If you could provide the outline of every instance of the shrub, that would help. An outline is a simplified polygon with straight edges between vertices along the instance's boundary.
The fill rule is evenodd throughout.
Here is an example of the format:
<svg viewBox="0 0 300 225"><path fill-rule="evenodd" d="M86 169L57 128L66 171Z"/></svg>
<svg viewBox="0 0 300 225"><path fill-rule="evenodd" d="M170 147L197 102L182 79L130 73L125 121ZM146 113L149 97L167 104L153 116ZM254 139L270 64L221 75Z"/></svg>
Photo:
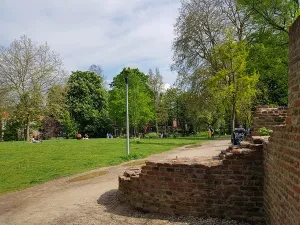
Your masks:
<svg viewBox="0 0 300 225"><path fill-rule="evenodd" d="M259 129L259 132L261 136L270 136L270 133L274 132L273 131L269 129L265 128L267 127L263 127Z"/></svg>
<svg viewBox="0 0 300 225"><path fill-rule="evenodd" d="M152 139L160 138L160 137L157 133L153 132L147 134L145 134L145 138Z"/></svg>
<svg viewBox="0 0 300 225"><path fill-rule="evenodd" d="M183 135L182 134L178 132L175 132L171 134L170 133L169 137L172 138L182 137Z"/></svg>

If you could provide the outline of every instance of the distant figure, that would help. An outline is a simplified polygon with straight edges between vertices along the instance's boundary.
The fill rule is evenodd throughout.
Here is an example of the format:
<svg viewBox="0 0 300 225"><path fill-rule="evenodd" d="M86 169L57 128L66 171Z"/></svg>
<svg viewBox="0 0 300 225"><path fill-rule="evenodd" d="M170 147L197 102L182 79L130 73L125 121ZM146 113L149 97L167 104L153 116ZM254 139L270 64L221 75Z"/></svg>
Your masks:
<svg viewBox="0 0 300 225"><path fill-rule="evenodd" d="M89 138L88 134L85 134L83 140L88 140Z"/></svg>
<svg viewBox="0 0 300 225"><path fill-rule="evenodd" d="M38 139L37 141L34 137L33 135L31 138L31 143L40 143L42 141Z"/></svg>
<svg viewBox="0 0 300 225"><path fill-rule="evenodd" d="M213 128L211 126L211 137L214 138L215 132Z"/></svg>
<svg viewBox="0 0 300 225"><path fill-rule="evenodd" d="M244 139L246 131L245 130L242 126L241 124L240 127L235 129L233 133L233 145L239 145L242 140Z"/></svg>
<svg viewBox="0 0 300 225"><path fill-rule="evenodd" d="M76 137L77 141L78 140L82 139L82 136L79 132Z"/></svg>
<svg viewBox="0 0 300 225"><path fill-rule="evenodd" d="M212 137L213 127L212 129L211 125L209 125L208 130L208 138L211 138Z"/></svg>

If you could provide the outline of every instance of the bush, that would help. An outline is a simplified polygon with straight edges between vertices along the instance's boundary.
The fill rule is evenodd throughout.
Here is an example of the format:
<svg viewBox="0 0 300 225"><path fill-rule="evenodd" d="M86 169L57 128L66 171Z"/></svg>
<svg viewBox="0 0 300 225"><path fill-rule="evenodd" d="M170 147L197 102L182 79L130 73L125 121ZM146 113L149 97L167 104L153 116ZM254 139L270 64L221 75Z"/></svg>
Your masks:
<svg viewBox="0 0 300 225"><path fill-rule="evenodd" d="M159 134L155 133L156 132L150 132L152 133L145 134L145 138L152 139L160 138Z"/></svg>
<svg viewBox="0 0 300 225"><path fill-rule="evenodd" d="M3 139L5 141L18 141L19 139L18 130L20 126L21 128L21 123L20 123L16 121L10 120L12 121L7 121L7 122L5 126L4 134Z"/></svg>
<svg viewBox="0 0 300 225"><path fill-rule="evenodd" d="M273 131L269 129L265 128L267 127L263 127L259 129L259 132L261 136L270 136L270 135Z"/></svg>
<svg viewBox="0 0 300 225"><path fill-rule="evenodd" d="M182 137L183 135L182 134L178 132L175 132L171 134L170 133L169 137L172 138Z"/></svg>
<svg viewBox="0 0 300 225"><path fill-rule="evenodd" d="M208 135L208 131L200 131L202 132L198 132L197 135L199 137L207 137Z"/></svg>

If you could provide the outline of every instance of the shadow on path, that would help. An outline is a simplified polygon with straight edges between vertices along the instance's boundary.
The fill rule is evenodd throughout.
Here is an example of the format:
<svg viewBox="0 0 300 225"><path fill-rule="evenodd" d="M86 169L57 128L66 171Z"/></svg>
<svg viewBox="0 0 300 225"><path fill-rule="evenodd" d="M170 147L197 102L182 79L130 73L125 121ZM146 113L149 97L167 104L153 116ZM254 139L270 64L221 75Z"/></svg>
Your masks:
<svg viewBox="0 0 300 225"><path fill-rule="evenodd" d="M145 220L145 223L140 223L150 225L161 224L167 224L174 223L178 224L199 225L252 225L251 223L220 219L212 218L208 218L192 217L184 216L168 215L157 213L150 213L143 210L134 208L126 203L122 203L118 201L118 189L113 189L101 195L97 201L98 204L105 206L106 210L105 211L112 214L125 217L136 218L140 219Z"/></svg>

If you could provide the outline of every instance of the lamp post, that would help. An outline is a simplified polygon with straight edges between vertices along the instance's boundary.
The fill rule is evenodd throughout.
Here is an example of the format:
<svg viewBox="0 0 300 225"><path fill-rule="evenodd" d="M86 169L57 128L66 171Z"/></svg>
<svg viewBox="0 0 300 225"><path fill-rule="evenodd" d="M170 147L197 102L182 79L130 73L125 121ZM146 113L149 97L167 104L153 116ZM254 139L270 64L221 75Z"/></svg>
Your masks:
<svg viewBox="0 0 300 225"><path fill-rule="evenodd" d="M125 81L126 83L126 139L127 137L126 145L127 143L126 152L128 156L130 154L129 143L129 117L128 102L128 73L126 73Z"/></svg>

